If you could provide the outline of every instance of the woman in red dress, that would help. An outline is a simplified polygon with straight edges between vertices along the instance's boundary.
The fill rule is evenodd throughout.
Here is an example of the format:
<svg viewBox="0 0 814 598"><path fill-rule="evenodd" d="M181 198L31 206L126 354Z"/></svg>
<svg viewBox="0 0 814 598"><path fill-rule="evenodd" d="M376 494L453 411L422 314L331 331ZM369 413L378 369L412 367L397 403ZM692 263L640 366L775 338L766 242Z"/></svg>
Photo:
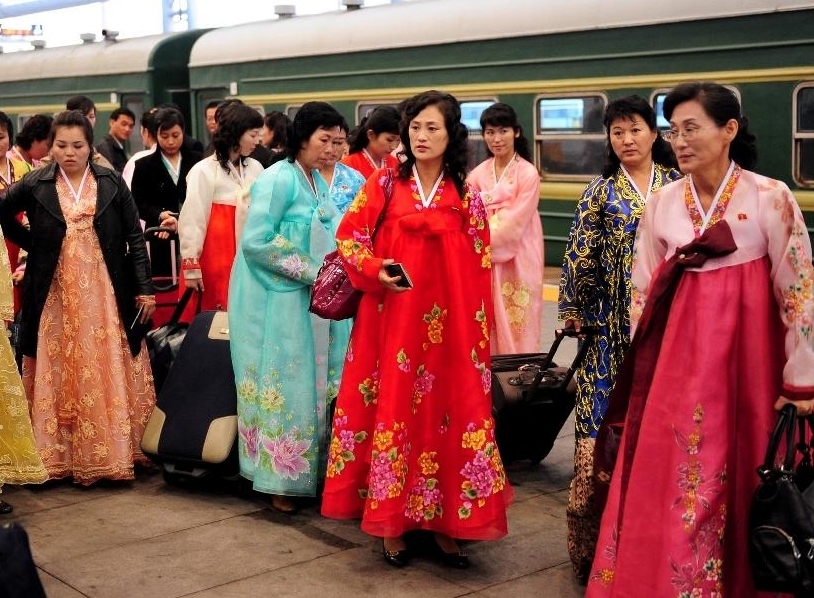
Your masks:
<svg viewBox="0 0 814 598"><path fill-rule="evenodd" d="M362 530L383 539L383 558L393 566L405 566L410 556L404 540L405 532L418 529L432 531L444 564L464 568L469 560L453 539L493 540L507 534L506 509L512 496L494 438L494 422L491 415L489 331L492 312L489 233L485 209L478 195L465 182L467 128L460 121L459 103L450 95L428 90L406 102L401 136L406 158L397 171L379 170L369 179L348 210L338 229L337 242L354 285L364 292L348 348L333 425L322 514L336 518L362 517ZM400 261L413 283L411 290L399 286L400 278L387 275L386 265ZM386 215L372 245L369 237L383 208Z"/></svg>
<svg viewBox="0 0 814 598"><path fill-rule="evenodd" d="M391 106L379 106L371 111L349 135L349 154L341 162L357 170L367 179L377 170L381 168L395 168L399 163L391 153L399 146L399 115L397 110Z"/></svg>

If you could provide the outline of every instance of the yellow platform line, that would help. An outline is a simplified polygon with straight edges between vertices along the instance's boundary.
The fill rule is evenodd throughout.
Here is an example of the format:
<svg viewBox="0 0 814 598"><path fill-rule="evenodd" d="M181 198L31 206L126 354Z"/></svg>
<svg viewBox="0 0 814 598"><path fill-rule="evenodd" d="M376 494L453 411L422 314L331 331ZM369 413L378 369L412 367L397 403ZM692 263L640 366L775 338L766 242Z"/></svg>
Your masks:
<svg viewBox="0 0 814 598"><path fill-rule="evenodd" d="M552 284L543 284L543 300L548 301L557 302L558 298L558 285Z"/></svg>

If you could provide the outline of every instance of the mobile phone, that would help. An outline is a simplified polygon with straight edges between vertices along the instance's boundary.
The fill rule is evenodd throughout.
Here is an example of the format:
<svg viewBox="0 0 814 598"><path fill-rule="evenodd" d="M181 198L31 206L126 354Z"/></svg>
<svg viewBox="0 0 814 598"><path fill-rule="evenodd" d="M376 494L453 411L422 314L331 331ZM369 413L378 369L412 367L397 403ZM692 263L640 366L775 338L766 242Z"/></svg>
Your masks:
<svg viewBox="0 0 814 598"><path fill-rule="evenodd" d="M400 280L396 284L397 286L405 288L412 288L413 286L412 281L401 263L393 263L385 266L385 270L390 277L400 276Z"/></svg>
<svg viewBox="0 0 814 598"><path fill-rule="evenodd" d="M141 305L139 308L135 317L129 328L131 330L135 329L138 324L139 324L141 315L142 315L144 309L144 305Z"/></svg>

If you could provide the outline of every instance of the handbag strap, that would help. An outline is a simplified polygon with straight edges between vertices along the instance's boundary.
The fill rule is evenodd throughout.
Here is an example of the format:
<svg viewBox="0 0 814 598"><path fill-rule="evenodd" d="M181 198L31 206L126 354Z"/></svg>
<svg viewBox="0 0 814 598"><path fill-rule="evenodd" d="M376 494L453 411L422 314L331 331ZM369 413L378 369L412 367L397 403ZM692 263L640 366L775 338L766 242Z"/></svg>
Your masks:
<svg viewBox="0 0 814 598"><path fill-rule="evenodd" d="M382 186L384 193L385 199L383 207L374 225L374 229L370 236L371 246L378 231L385 218L388 207L393 195L394 177L393 168L385 168L385 179Z"/></svg>
<svg viewBox="0 0 814 598"><path fill-rule="evenodd" d="M795 454L795 432L796 406L790 403L783 406L767 447L764 463L758 469L758 473L763 480L778 475L789 475L793 473ZM775 465L778 449L784 433L786 437L786 452L782 468L778 471Z"/></svg>
<svg viewBox="0 0 814 598"><path fill-rule="evenodd" d="M171 324L173 325L178 323L192 296L196 289L187 287L185 290L180 299L167 324ZM202 294L198 293L196 304L196 309L195 313L197 314L201 312L202 302Z"/></svg>

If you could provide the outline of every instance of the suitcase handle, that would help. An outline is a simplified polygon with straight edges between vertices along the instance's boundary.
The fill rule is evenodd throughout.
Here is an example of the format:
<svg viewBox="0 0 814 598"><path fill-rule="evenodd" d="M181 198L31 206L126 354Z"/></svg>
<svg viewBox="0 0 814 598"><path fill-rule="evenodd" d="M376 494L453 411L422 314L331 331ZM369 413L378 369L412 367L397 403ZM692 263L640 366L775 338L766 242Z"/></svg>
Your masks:
<svg viewBox="0 0 814 598"><path fill-rule="evenodd" d="M544 364L540 366L540 370L535 376L528 389L523 392L531 394L540 387L547 371L553 362L555 354L564 338L569 337L576 338L593 336L597 334L598 328L591 326L585 326L578 332L573 328L555 329L555 339L546 356ZM586 354L590 346L589 342L582 342L574 358L558 388L562 389L566 389Z"/></svg>

